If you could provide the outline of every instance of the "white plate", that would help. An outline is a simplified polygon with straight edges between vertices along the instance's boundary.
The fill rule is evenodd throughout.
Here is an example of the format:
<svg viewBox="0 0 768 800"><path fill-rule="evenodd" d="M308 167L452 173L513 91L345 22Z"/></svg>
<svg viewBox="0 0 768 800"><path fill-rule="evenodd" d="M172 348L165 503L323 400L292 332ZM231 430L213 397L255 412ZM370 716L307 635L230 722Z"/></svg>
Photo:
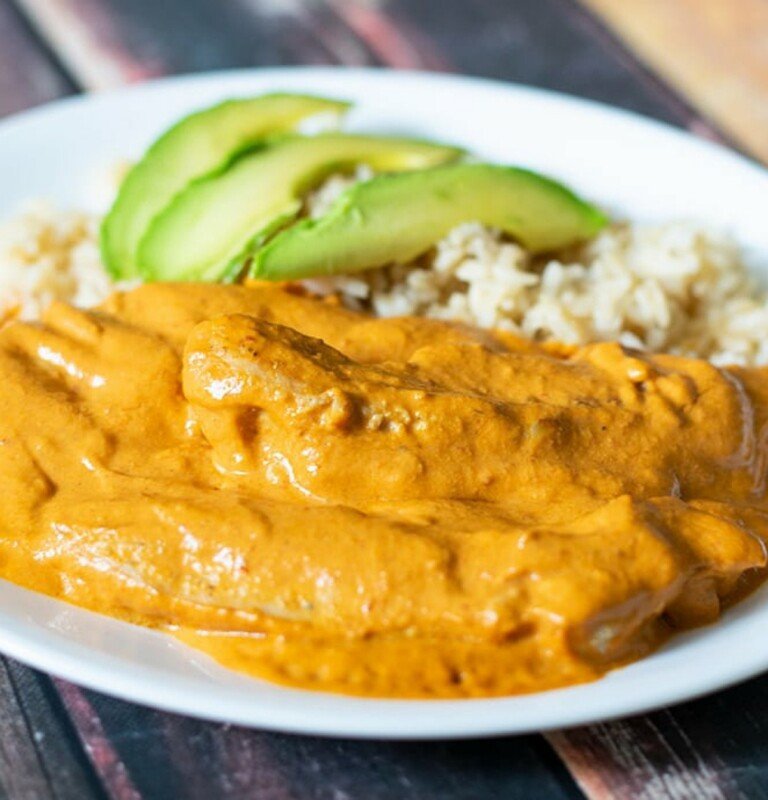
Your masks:
<svg viewBox="0 0 768 800"><path fill-rule="evenodd" d="M189 110L233 95L287 89L344 97L358 101L350 126L359 130L405 133L456 142L492 160L521 164L553 174L617 212L637 218L696 218L727 228L750 250L756 269L768 272L768 174L725 150L637 116L549 93L477 80L419 74L313 68L250 71L164 81L113 94L59 102L0 124L0 220L27 198L50 197L61 204L95 205L92 190L98 172L117 159L136 156L159 130ZM727 613L719 624L677 637L657 654L591 684L526 696L485 700L443 701L368 700L281 688L225 670L206 657L162 635L92 614L0 581L0 650L45 671L123 698L205 718L296 732L364 737L435 738L514 733L574 725L637 712L691 698L768 670L768 585Z"/></svg>

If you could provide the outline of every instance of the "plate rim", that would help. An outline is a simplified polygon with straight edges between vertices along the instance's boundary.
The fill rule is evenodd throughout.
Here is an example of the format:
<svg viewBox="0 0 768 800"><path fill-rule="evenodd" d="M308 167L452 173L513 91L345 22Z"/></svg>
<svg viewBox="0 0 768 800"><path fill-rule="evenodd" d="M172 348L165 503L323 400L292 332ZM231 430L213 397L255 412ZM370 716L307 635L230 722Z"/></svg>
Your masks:
<svg viewBox="0 0 768 800"><path fill-rule="evenodd" d="M341 720L328 720L288 708L259 715L247 702L221 709L210 703L195 703L184 696L186 682L170 691L162 682L163 671L145 668L147 683L137 685L136 675L110 675L110 664L84 669L82 653L89 651L84 644L74 641L64 654L54 640L46 644L44 632L14 633L7 624L7 613L0 600L0 649L6 654L36 668L94 690L128 701L198 718L286 732L336 737L391 739L446 739L529 733L610 720L686 701L732 685L768 669L768 646L741 659L737 668L731 668L724 680L705 672L691 678L681 692L679 685L659 688L650 699L642 694L611 701L609 709L594 701L590 711L573 702L573 694L609 683L614 672L596 682L527 695L485 699L429 700L395 700L376 698L356 698L277 687L279 692L330 698L358 709ZM758 176L768 185L768 173L756 162L715 142L697 138L689 132L629 110L555 91L486 78L416 71L394 71L378 68L321 67L249 68L167 77L97 94L66 97L0 120L0 146L7 131L45 123L46 118L68 109L86 108L102 102L118 102L121 98L148 93L172 91L178 87L222 85L224 93L227 85L251 79L280 83L281 79L314 81L325 76L356 81L438 82L538 99L657 131L701 152ZM515 707L538 698L549 703L561 698L571 707L569 712L550 711L537 722L515 720ZM377 720L373 709L382 705L408 716L414 709L423 712L399 729L394 723ZM44 602L67 606L77 614L104 617L37 594ZM1 580L0 596L27 591ZM452 724L446 719L454 708L463 721ZM142 635L165 636L145 628ZM120 627L129 623L109 620ZM486 712L495 709L490 720ZM675 637L678 642L689 634Z"/></svg>

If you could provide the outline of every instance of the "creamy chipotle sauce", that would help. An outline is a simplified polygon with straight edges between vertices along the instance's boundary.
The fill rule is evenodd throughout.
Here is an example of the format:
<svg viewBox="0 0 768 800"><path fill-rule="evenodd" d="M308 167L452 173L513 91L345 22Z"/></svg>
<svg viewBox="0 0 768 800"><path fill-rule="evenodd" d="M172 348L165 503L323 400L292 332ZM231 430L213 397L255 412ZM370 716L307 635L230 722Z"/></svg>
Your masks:
<svg viewBox="0 0 768 800"><path fill-rule="evenodd" d="M424 319L373 319L276 286L237 287L154 284L114 296L95 312L54 304L40 324L13 323L0 330L0 577L87 608L173 633L227 665L278 682L310 688L380 696L480 696L527 692L593 679L612 667L646 655L676 628L711 622L765 565L768 507L764 501L768 434L768 373L763 370L722 370L702 361L629 353L616 344L547 349L506 336Z"/></svg>

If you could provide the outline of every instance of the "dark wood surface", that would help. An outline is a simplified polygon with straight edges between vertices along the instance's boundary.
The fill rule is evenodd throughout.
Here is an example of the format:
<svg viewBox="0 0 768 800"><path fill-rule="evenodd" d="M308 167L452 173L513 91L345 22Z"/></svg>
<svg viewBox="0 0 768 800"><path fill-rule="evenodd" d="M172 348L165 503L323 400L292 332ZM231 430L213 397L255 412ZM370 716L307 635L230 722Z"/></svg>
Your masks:
<svg viewBox="0 0 768 800"><path fill-rule="evenodd" d="M449 743L356 742L274 734L202 722L137 706L82 689L4 659L0 663L0 797L143 800L231 798L361 800L428 798L644 798L768 798L768 678L760 678L708 698L640 717L551 734ZM698 115L688 101L648 70L596 16L570 0L165 0L0 0L0 116L70 93L111 87L160 75L231 67L298 63L364 65L455 71L548 87L626 107L724 141L716 125Z"/></svg>

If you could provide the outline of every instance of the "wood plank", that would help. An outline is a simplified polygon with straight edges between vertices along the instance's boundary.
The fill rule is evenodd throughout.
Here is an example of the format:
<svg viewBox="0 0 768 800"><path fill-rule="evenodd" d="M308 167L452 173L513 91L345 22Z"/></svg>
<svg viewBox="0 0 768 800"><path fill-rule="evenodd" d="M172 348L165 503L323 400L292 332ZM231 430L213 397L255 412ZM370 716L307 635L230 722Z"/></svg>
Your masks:
<svg viewBox="0 0 768 800"><path fill-rule="evenodd" d="M84 88L93 89L112 88L162 74L162 70L151 61L137 61L124 46L113 18L100 0L17 0L39 32L47 40L63 62Z"/></svg>
<svg viewBox="0 0 768 800"><path fill-rule="evenodd" d="M768 761L766 757L768 734L768 676L763 676L709 697L643 716L550 734L547 738L567 765L584 793L593 800L630 796L636 800L682 800L686 798L747 798L768 797Z"/></svg>
<svg viewBox="0 0 768 800"><path fill-rule="evenodd" d="M427 798L458 800L498 797L523 800L541 797L550 800L574 800L582 795L540 737L532 736L468 742L366 742L275 734L232 726L207 723L114 700L93 692L82 693L99 722L99 737L105 736L130 775L134 788L144 800L165 800L171 796L197 800L239 800L252 797L262 800L317 800L321 798L343 798L347 800L421 800Z"/></svg>
<svg viewBox="0 0 768 800"><path fill-rule="evenodd" d="M141 796L134 786L125 766L119 757L112 743L105 733L99 717L95 712L82 689L60 679L53 679L54 684L96 772L113 800L141 800Z"/></svg>
<svg viewBox="0 0 768 800"><path fill-rule="evenodd" d="M701 758L688 735L679 729L671 712L664 712L682 738L682 747L673 747L650 715L631 720L611 722L574 730L549 734L547 738L569 768L588 797L593 799L626 796L641 800L675 800L693 797L709 800L725 800L742 795L722 764L716 765Z"/></svg>
<svg viewBox="0 0 768 800"><path fill-rule="evenodd" d="M7 663L3 660L0 664L0 707L3 711L0 715L0 783L5 796L12 798L37 798L41 800L54 797L53 787L42 763L36 745L33 732L29 728L18 694L11 678Z"/></svg>
<svg viewBox="0 0 768 800"><path fill-rule="evenodd" d="M678 88L705 116L713 120L754 156L768 163L768 23L768 3L763 0L581 0L602 17L643 59L667 81Z"/></svg>
<svg viewBox="0 0 768 800"><path fill-rule="evenodd" d="M128 2L124 0L17 0L37 29L49 40L59 56L84 88L91 90L111 88L157 76L233 67L301 63L319 64L342 63L355 67L375 63L365 43L361 42L326 4L315 2L276 3L272 0L237 0L224 4L203 0L186 0L183 6L172 3Z"/></svg>
<svg viewBox="0 0 768 800"><path fill-rule="evenodd" d="M507 80L566 92L619 106L690 128L701 122L691 108L645 70L573 0L517 0L513 4L502 0L475 0L471 3L424 0L414 4L408 0L387 0L374 6L389 17L390 23L430 41L432 48L449 60L453 69L463 73Z"/></svg>
<svg viewBox="0 0 768 800"><path fill-rule="evenodd" d="M407 20L396 20L388 11L386 4L361 3L356 0L329 0L330 5L349 28L349 32L360 38L370 50L380 64L400 69L446 71L452 69L451 60L428 35L409 24Z"/></svg>
<svg viewBox="0 0 768 800"><path fill-rule="evenodd" d="M85 754L79 744L70 720L61 704L48 676L6 658L6 665L20 703L21 709L35 744L40 761L52 784L55 797L59 800L74 798L81 800L104 797L102 789Z"/></svg>
<svg viewBox="0 0 768 800"><path fill-rule="evenodd" d="M186 0L182 14L176 4L125 0L17 0L37 27L47 36L61 59L84 88L99 89L163 74L233 67L298 63L334 63L356 66L372 64L421 69L453 70L553 88L630 108L713 136L711 128L674 94L649 75L572 0L518 0L513 5L502 0L476 0L471 4L438 0L379 0L376 4L354 0L296 0L284 3L273 0L232 0L224 5L210 0Z"/></svg>
<svg viewBox="0 0 768 800"><path fill-rule="evenodd" d="M0 117L73 92L73 86L56 67L46 52L39 44L23 19L12 6L9 0L0 0Z"/></svg>
<svg viewBox="0 0 768 800"><path fill-rule="evenodd" d="M103 797L101 789L74 737L68 719L61 713L56 697L51 692L49 679L32 670L5 659L0 659L0 789L2 796L14 800L89 800Z"/></svg>

